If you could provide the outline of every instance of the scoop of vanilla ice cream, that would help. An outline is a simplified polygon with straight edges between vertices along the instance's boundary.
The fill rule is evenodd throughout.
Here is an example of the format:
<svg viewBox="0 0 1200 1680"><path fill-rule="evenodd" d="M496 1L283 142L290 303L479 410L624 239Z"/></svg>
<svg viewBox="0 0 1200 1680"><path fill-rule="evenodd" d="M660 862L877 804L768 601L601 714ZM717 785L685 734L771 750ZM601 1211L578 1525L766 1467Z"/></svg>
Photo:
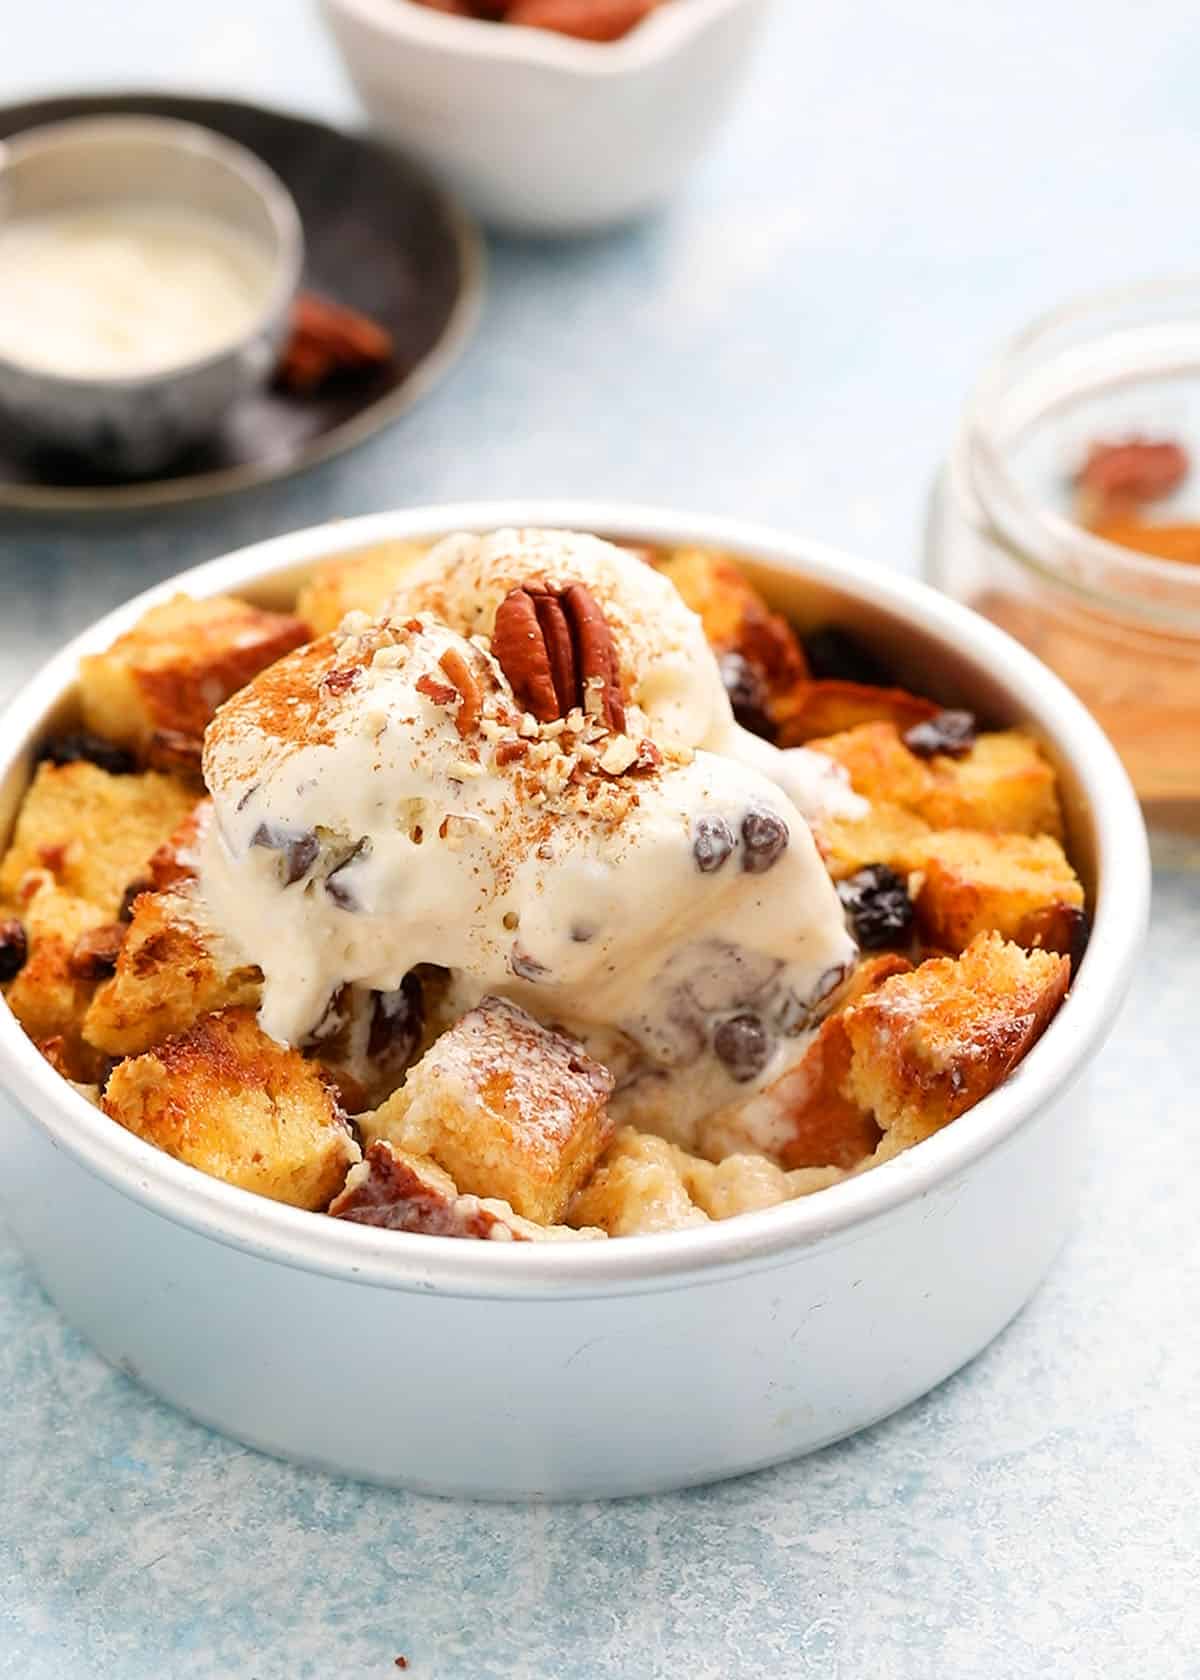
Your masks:
<svg viewBox="0 0 1200 1680"><path fill-rule="evenodd" d="M671 581L627 549L591 535L558 530L506 529L483 535L460 533L445 537L409 570L388 608L394 618L427 611L465 636L491 634L497 609L509 591L532 580L586 584L604 612L617 642L630 731L739 760L777 783L807 819L832 811L850 817L865 814L866 803L851 791L844 769L829 758L802 748L780 750L737 725L719 668L698 616L687 607Z"/></svg>
<svg viewBox="0 0 1200 1680"><path fill-rule="evenodd" d="M427 612L463 635L491 635L497 609L509 591L531 581L586 584L614 632L631 735L646 734L656 741L695 747L733 718L718 667L697 616L688 609L671 582L628 551L594 536L557 530L509 529L485 535L455 534L444 539L407 573L389 608L394 618Z"/></svg>
<svg viewBox="0 0 1200 1680"><path fill-rule="evenodd" d="M215 810L201 859L200 887L211 917L263 972L262 1026L278 1040L301 1042L345 982L391 992L418 963L450 968L462 1007L496 992L593 1043L627 1040L631 1064L663 1076L707 1062L706 1102L729 1102L731 1091L776 1071L854 954L836 896L798 809L760 769L680 744L679 733L702 735L725 704L711 653L670 586L662 615L667 673L653 682L654 602L664 582L634 557L572 537L569 581L586 581L604 607L648 740L615 737L581 712L536 727L520 710L480 631L509 585L480 563L460 577L453 555L499 554L517 584L564 547L532 533L523 563L510 533L491 539L454 539L445 581L413 582L378 623L352 624L273 665L220 709L206 736L204 767ZM484 590L492 606L471 608L472 587ZM623 600L620 577L636 579Z"/></svg>

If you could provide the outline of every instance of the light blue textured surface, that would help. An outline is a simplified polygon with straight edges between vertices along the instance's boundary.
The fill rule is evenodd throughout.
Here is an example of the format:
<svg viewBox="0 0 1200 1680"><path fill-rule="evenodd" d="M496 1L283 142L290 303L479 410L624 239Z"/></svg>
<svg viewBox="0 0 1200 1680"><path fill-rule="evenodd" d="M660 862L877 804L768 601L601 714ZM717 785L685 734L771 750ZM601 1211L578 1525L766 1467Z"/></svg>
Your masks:
<svg viewBox="0 0 1200 1680"><path fill-rule="evenodd" d="M1200 1452L1200 1261L1195 1192L1195 1062L1200 884L1183 871L1159 874L1150 954L1096 1079L1093 1160L1077 1229L1048 1283L1021 1319L969 1369L894 1420L808 1461L712 1490L615 1506L533 1510L460 1506L367 1489L273 1463L184 1422L100 1362L64 1327L11 1246L0 1236L0 1668L2 1680L315 1680L393 1675L396 1654L436 1680L773 1677L801 1680L1074 1680L1077 1675L1192 1680L1200 1671L1196 1517ZM407 420L358 454L295 483L218 507L93 525L7 520L0 529L0 684L7 688L71 630L146 582L241 542L333 515L464 495L612 494L772 519L907 567L915 566L921 499L972 373L993 340L1065 291L1194 263L1191 209L1200 162L1195 15L1182 1L978 7L942 0L816 8L783 0L736 123L670 215L632 232L571 247L497 243L482 336L447 384ZM128 0L118 8L48 0L6 19L0 98L88 85L185 84L350 118L352 103L307 9L290 0L213 0L198 8Z"/></svg>

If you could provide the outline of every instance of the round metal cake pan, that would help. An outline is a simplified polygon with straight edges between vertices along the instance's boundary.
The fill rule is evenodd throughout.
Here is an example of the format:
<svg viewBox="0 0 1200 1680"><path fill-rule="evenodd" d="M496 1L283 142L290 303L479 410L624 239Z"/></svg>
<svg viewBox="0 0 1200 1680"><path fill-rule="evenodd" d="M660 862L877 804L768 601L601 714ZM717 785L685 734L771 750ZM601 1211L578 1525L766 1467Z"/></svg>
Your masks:
<svg viewBox="0 0 1200 1680"><path fill-rule="evenodd" d="M389 540L516 524L567 526L636 541L710 545L738 552L781 610L882 638L899 673L939 699L971 704L991 723L1022 722L1037 731L1060 770L1071 851L1096 913L1091 946L1059 1015L1010 1080L946 1130L878 1169L802 1200L698 1229L591 1244L495 1245L371 1230L273 1203L199 1174L115 1125L58 1076L0 1007L0 1076L14 1103L0 1134L0 1189L10 1221L50 1296L103 1355L189 1415L264 1450L357 1477L452 1495L541 1499L639 1494L727 1477L810 1451L876 1421L930 1389L982 1349L1027 1301L1067 1232L1087 1151L1086 1074L1134 977L1147 914L1150 869L1140 810L1114 751L1086 711L1038 661L986 621L913 580L805 540L734 521L606 503L509 503L442 506L378 515L288 534L178 575L99 621L56 656L8 707L0 737L0 814L11 823L39 739L70 712L79 655L105 647L156 599L237 591L270 605L289 599L308 567L325 556Z"/></svg>

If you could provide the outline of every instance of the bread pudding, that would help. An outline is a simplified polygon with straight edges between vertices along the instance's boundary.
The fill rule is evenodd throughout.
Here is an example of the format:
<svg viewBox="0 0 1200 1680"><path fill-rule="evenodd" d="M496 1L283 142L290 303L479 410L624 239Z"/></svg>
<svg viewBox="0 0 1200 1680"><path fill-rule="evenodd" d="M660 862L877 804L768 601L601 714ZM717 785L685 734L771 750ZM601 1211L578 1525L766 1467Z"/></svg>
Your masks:
<svg viewBox="0 0 1200 1680"><path fill-rule="evenodd" d="M228 598L161 604L80 670L79 728L46 741L0 868L0 974L8 1005L43 1055L116 1123L198 1170L296 1207L393 1231L492 1241L595 1240L699 1226L818 1192L893 1158L961 1117L1009 1076L1058 1010L1087 941L1088 907L1067 851L1055 771L1036 739L897 686L882 647L866 648L835 623L799 631L761 598L733 556L699 549L633 549L575 533L513 530L378 547L318 564L287 613Z"/></svg>

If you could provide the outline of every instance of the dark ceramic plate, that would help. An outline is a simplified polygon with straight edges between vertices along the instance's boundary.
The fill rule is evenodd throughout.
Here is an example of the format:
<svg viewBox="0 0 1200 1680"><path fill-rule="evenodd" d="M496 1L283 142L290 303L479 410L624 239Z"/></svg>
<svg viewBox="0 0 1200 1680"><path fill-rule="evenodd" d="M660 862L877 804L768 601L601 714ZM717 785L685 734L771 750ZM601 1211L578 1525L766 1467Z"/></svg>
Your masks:
<svg viewBox="0 0 1200 1680"><path fill-rule="evenodd" d="M387 369L303 398L272 389L253 395L234 407L217 436L158 476L135 482L104 480L73 461L18 453L12 439L0 435L0 508L81 509L152 506L227 493L295 472L351 447L393 420L436 382L466 341L477 318L482 276L482 247L472 225L413 166L363 139L305 119L246 104L163 95L135 94L47 100L0 109L0 141L39 123L118 112L167 116L204 125L246 146L273 168L297 200L306 239L305 285L378 319L394 335L396 358Z"/></svg>

